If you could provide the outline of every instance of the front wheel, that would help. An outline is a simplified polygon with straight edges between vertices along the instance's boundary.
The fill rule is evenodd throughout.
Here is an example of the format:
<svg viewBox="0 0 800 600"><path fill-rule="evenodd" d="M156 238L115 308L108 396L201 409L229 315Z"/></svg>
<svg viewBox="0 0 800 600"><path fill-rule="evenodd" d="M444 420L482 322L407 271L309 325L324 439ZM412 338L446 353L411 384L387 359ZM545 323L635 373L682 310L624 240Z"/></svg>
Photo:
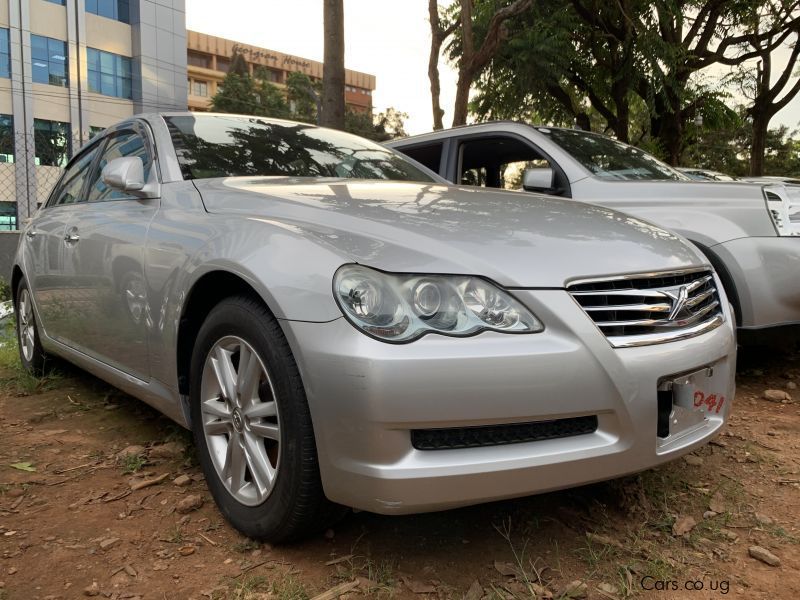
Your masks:
<svg viewBox="0 0 800 600"><path fill-rule="evenodd" d="M338 510L323 494L311 419L299 373L287 342L276 320L262 304L248 297L235 297L224 300L213 309L198 334L191 365L191 406L193 431L200 461L211 492L221 511L233 526L249 537L278 542L299 538L325 526Z"/></svg>

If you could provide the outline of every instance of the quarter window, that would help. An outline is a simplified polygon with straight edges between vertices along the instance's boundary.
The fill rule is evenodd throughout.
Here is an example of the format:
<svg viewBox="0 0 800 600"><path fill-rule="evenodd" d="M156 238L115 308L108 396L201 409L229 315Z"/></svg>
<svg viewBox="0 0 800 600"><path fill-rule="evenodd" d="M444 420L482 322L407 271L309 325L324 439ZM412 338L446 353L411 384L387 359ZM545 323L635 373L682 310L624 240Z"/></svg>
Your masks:
<svg viewBox="0 0 800 600"><path fill-rule="evenodd" d="M33 82L65 87L68 85L67 66L67 49L66 42L55 39L37 35L31 35L32 73Z"/></svg>
<svg viewBox="0 0 800 600"><path fill-rule="evenodd" d="M70 152L70 124L68 123L38 119L34 119L35 165L64 167L67 163Z"/></svg>
<svg viewBox="0 0 800 600"><path fill-rule="evenodd" d="M130 13L129 0L86 0L86 11L93 14L112 19L125 23L130 23Z"/></svg>
<svg viewBox="0 0 800 600"><path fill-rule="evenodd" d="M0 28L0 77L6 78L10 78L11 71L10 54L9 29L5 28Z"/></svg>
<svg viewBox="0 0 800 600"><path fill-rule="evenodd" d="M96 146L95 148L81 155L67 168L57 189L48 206L59 206L73 204L85 201L81 193L90 167L96 154Z"/></svg>
<svg viewBox="0 0 800 600"><path fill-rule="evenodd" d="M105 95L131 99L132 94L131 58L87 47L88 78L89 91Z"/></svg>
<svg viewBox="0 0 800 600"><path fill-rule="evenodd" d="M122 157L138 157L142 160L144 167L144 179L147 181L152 163L149 153L142 137L137 133L130 131L125 131L108 138L97 166L91 180L88 198L89 202L96 202L129 198L125 193L111 188L102 181L102 169L112 160Z"/></svg>

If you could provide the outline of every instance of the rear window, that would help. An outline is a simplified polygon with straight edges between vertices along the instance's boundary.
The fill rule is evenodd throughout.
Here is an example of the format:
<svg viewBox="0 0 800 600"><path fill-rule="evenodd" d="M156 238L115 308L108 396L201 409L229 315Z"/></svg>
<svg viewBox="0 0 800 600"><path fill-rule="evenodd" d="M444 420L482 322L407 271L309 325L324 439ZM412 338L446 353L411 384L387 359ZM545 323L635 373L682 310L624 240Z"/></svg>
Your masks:
<svg viewBox="0 0 800 600"><path fill-rule="evenodd" d="M303 124L250 117L223 115L182 115L164 117L171 134L184 179L197 179L239 176L267 176L322 177L432 182L432 178L396 152L372 142L347 133Z"/></svg>

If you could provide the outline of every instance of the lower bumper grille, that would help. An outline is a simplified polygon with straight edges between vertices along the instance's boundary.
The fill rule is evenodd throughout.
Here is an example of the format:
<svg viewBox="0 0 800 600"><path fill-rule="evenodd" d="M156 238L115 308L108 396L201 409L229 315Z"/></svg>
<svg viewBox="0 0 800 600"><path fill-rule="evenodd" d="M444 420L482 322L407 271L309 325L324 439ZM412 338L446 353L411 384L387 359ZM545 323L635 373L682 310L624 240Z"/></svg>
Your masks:
<svg viewBox="0 0 800 600"><path fill-rule="evenodd" d="M573 418L514 424L454 428L420 429L411 431L411 439L413 447L418 450L434 450L457 449L505 445L569 437L592 433L598 429L598 418L593 415Z"/></svg>

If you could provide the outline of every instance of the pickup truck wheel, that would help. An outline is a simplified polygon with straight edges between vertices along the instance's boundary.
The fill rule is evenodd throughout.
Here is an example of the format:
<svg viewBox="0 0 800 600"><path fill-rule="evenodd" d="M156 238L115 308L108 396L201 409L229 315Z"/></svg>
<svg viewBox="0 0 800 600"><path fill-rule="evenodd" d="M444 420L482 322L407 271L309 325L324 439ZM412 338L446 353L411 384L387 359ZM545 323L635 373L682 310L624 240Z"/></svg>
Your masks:
<svg viewBox="0 0 800 600"><path fill-rule="evenodd" d="M23 366L27 371L36 376L40 376L44 374L47 356L42 347L39 336L33 304L32 296L24 279L19 282L17 293L17 300L16 331L20 357Z"/></svg>
<svg viewBox="0 0 800 600"><path fill-rule="evenodd" d="M300 538L326 526L327 520L341 509L327 500L322 490L311 418L300 376L287 342L276 320L262 304L248 297L235 297L224 300L213 309L199 331L191 362L190 388L192 427L199 458L211 492L221 511L234 527L249 537L278 543Z"/></svg>

